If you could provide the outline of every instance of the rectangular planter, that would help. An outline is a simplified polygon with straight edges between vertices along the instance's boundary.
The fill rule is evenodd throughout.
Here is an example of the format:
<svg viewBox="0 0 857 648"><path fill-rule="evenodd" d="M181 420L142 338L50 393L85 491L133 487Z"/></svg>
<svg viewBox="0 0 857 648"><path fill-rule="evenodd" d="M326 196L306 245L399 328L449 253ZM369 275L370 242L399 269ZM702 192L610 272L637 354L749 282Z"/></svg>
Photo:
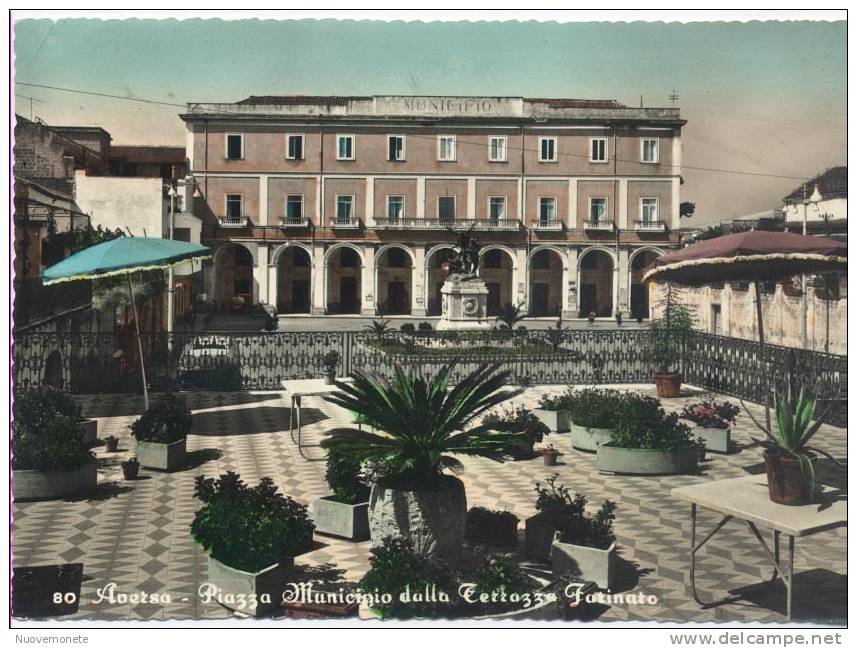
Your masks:
<svg viewBox="0 0 857 648"><path fill-rule="evenodd" d="M558 577L563 575L570 576L586 581L593 581L600 589L612 589L615 580L616 562L615 542L608 549L600 549L557 541L552 544L551 562L554 576Z"/></svg>
<svg viewBox="0 0 857 648"><path fill-rule="evenodd" d="M730 448L731 436L731 427L724 428L706 427L697 425L690 430L693 437L703 442L707 451L722 453L728 453Z"/></svg>
<svg viewBox="0 0 857 648"><path fill-rule="evenodd" d="M12 470L12 485L14 501L61 498L69 495L88 492L94 490L97 484L97 474L96 463L92 461L75 470L65 471Z"/></svg>
<svg viewBox="0 0 857 648"><path fill-rule="evenodd" d="M551 558L552 546L556 540L558 531L547 519L544 513L539 513L534 516L527 518L525 522L525 548L526 554L529 558L545 562L549 562Z"/></svg>
<svg viewBox="0 0 857 648"><path fill-rule="evenodd" d="M207 584L214 587L212 594L216 594L216 601L230 609L253 616L261 616L282 606L283 593L294 567L294 558L287 558L282 562L253 573L233 568L215 559L209 555Z"/></svg>
<svg viewBox="0 0 857 648"><path fill-rule="evenodd" d="M136 441L136 456L142 467L167 471L173 470L183 464L186 456L186 438L170 444Z"/></svg>
<svg viewBox="0 0 857 648"><path fill-rule="evenodd" d="M86 419L77 425L82 435L82 443L85 445L91 445L97 442L97 419Z"/></svg>
<svg viewBox="0 0 857 648"><path fill-rule="evenodd" d="M357 542L370 539L368 513L369 505L368 501L351 505L336 501L332 495L318 499L312 501L312 516L316 532L348 539Z"/></svg>
<svg viewBox="0 0 857 648"><path fill-rule="evenodd" d="M571 438L571 444L573 448L588 452L596 452L600 446L610 442L612 438L612 430L600 428L591 428L578 425L572 422L570 426Z"/></svg>
<svg viewBox="0 0 857 648"><path fill-rule="evenodd" d="M570 428L570 423L568 415L565 411L556 411L536 408L531 411L540 420L554 433L561 433L568 432Z"/></svg>
<svg viewBox="0 0 857 648"><path fill-rule="evenodd" d="M696 469L698 462L698 446L693 446L673 451L652 449L626 448L605 444L598 448L595 466L600 471L622 474L653 475L678 474L691 472Z"/></svg>

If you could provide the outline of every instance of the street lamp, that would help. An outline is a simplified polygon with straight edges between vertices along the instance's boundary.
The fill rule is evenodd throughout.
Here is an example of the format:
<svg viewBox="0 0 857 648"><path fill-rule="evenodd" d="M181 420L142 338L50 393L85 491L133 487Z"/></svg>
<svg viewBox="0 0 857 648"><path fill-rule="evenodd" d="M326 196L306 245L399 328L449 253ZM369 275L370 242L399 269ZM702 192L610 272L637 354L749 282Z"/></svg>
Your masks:
<svg viewBox="0 0 857 648"><path fill-rule="evenodd" d="M176 166L171 166L171 177L167 194L170 199L170 212L168 238L173 241L175 230L175 216L180 187L194 186L193 197L198 199L202 196L198 185L190 174L183 180L177 179ZM168 266L167 308L167 322L168 348L172 352L175 314L174 295L175 291L173 266Z"/></svg>
<svg viewBox="0 0 857 648"><path fill-rule="evenodd" d="M802 234L807 235L808 206L812 204L817 212L818 204L823 198L817 183L816 183L810 196L807 198L807 185L804 183L803 192L804 196L803 203L803 213ZM808 288L806 275L801 275L802 301L802 348L808 349L808 297L807 292Z"/></svg>

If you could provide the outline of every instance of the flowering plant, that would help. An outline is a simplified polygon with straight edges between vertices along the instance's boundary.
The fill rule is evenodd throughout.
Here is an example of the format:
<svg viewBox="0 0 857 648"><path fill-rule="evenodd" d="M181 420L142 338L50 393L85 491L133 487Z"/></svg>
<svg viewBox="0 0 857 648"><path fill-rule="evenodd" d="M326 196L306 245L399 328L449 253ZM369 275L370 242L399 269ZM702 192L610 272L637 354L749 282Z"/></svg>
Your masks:
<svg viewBox="0 0 857 648"><path fill-rule="evenodd" d="M734 422L739 410L737 406L725 401L720 403L704 401L696 404L685 406L680 414L680 418L692 421L698 425L705 427L726 428Z"/></svg>

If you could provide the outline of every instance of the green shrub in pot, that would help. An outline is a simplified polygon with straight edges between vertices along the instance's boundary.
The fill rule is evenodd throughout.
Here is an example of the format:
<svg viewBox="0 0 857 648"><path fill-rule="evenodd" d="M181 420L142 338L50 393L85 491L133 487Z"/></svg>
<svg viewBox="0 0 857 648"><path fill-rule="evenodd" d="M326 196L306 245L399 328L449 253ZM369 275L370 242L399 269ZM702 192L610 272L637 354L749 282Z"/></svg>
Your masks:
<svg viewBox="0 0 857 648"><path fill-rule="evenodd" d="M619 391L610 389L586 388L570 392L563 397L563 404L573 423L579 426L587 428L611 429L615 426L617 414L617 407L622 395Z"/></svg>
<svg viewBox="0 0 857 648"><path fill-rule="evenodd" d="M512 408L503 408L500 412L494 411L483 417L482 424L496 431L515 435L520 440L510 449L510 453L517 458L530 458L534 455L533 444L542 442L545 435L550 434L550 429L530 410L522 405Z"/></svg>
<svg viewBox="0 0 857 648"><path fill-rule="evenodd" d="M132 435L139 441L154 443L171 444L185 439L191 430L192 422L192 415L183 400L172 394L163 394L152 402L147 410L131 425Z"/></svg>
<svg viewBox="0 0 857 648"><path fill-rule="evenodd" d="M581 494L574 494L565 486L557 483L559 475L555 474L545 479L544 485L538 481L534 487L537 494L536 509L542 513L542 518L553 526L559 533L562 542L600 549L608 549L615 541L615 536L613 532L616 504L609 500L604 500L599 510L593 516L586 510L587 498Z"/></svg>
<svg viewBox="0 0 857 648"><path fill-rule="evenodd" d="M641 449L652 449L672 451L695 446L695 442L690 435L688 426L679 421L679 413L666 414L658 399L634 393L622 395L617 404L615 424L612 435L612 445L624 448Z"/></svg>
<svg viewBox="0 0 857 648"><path fill-rule="evenodd" d="M361 479L361 461L347 452L336 449L332 449L328 452L325 479L337 501L346 504L354 504L368 500L369 488Z"/></svg>

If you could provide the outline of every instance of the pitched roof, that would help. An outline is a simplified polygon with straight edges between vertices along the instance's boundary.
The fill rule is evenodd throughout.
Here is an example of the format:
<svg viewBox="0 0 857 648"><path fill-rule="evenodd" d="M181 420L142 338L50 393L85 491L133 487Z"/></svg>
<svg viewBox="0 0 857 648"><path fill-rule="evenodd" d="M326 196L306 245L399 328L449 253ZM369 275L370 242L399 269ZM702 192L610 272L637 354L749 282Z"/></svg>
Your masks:
<svg viewBox="0 0 857 648"><path fill-rule="evenodd" d="M847 187L848 181L847 166L836 166L828 169L818 176L798 186L787 196L783 200L787 203L802 202L804 198L810 196L817 184L823 198L826 199L837 197L847 197Z"/></svg>
<svg viewBox="0 0 857 648"><path fill-rule="evenodd" d="M580 99L568 98L525 98L524 101L530 103L539 103L546 104L548 108L557 109L573 108L596 109L627 108L627 106L614 100Z"/></svg>
<svg viewBox="0 0 857 648"><path fill-rule="evenodd" d="M186 158L185 146L159 146L137 145L126 145L124 146L111 146L109 152L108 157L112 160L119 159L133 163L160 163L181 164L185 162Z"/></svg>
<svg viewBox="0 0 857 648"><path fill-rule="evenodd" d="M350 100L367 100L372 97L351 96L324 96L290 95L281 96L271 95L265 95L263 96L251 96L236 103L241 105L327 105L345 106Z"/></svg>

